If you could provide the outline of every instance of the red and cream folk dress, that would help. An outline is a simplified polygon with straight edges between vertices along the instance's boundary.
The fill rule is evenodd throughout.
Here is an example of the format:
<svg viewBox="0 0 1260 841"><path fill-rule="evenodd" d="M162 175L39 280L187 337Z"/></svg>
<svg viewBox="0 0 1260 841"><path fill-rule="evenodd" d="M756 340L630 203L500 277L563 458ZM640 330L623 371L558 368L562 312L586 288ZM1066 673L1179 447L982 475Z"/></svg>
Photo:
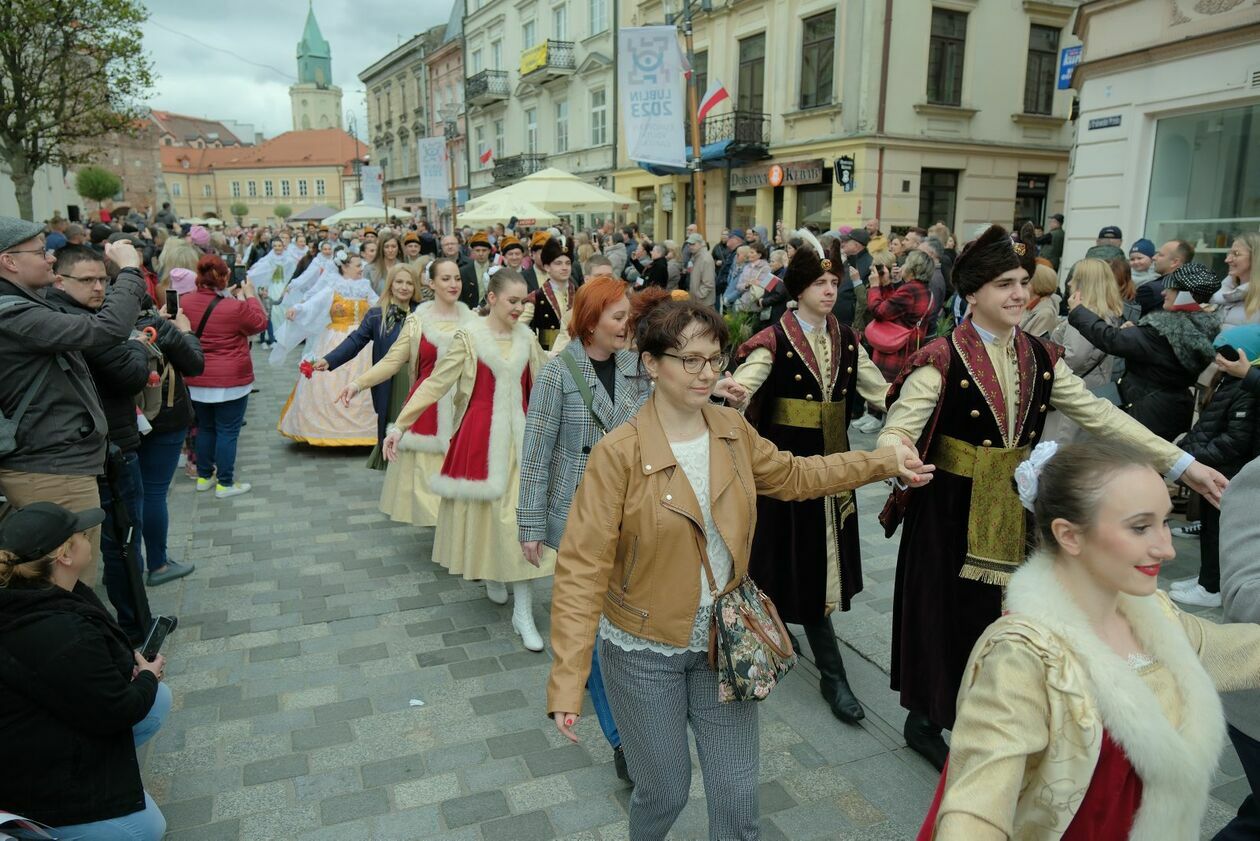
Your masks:
<svg viewBox="0 0 1260 841"><path fill-rule="evenodd" d="M428 477L437 475L441 468L453 428L454 392L447 394L421 415L403 435L396 459L387 466L379 507L392 520L424 527L436 525L440 499L429 487ZM433 301L420 304L406 320L397 340L381 361L353 381L362 391L405 370L409 373L408 397L430 376L438 361L450 346L457 328L466 321L475 318L466 305L456 301L457 316L454 320L438 318L435 314Z"/></svg>
<svg viewBox="0 0 1260 841"><path fill-rule="evenodd" d="M395 423L401 429L412 430L425 411L453 392L453 433L439 471L429 476L429 487L441 498L432 558L446 569L467 579L512 582L551 576L554 569L554 556L545 558L538 569L525 561L518 539L516 505L519 494L519 461L531 384L547 358L528 326L517 323L510 334L500 337L492 334L485 319L475 319L460 326L430 374L415 389Z"/></svg>

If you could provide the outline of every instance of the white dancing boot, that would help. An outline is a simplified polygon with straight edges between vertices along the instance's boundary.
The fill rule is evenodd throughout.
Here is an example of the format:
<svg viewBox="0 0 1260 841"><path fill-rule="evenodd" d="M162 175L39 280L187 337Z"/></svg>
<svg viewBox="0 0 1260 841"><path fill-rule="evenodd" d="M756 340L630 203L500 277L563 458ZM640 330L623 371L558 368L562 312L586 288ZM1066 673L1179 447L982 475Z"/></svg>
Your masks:
<svg viewBox="0 0 1260 841"><path fill-rule="evenodd" d="M505 605L508 600L508 593L506 585L502 582L486 580L485 582L487 597L491 602L501 605Z"/></svg>
<svg viewBox="0 0 1260 841"><path fill-rule="evenodd" d="M532 596L531 583L527 581L513 583L512 588L514 600L514 607L512 621L513 630L522 638L522 643L527 650L538 652L543 651L544 647L543 641L536 628L532 614Z"/></svg>

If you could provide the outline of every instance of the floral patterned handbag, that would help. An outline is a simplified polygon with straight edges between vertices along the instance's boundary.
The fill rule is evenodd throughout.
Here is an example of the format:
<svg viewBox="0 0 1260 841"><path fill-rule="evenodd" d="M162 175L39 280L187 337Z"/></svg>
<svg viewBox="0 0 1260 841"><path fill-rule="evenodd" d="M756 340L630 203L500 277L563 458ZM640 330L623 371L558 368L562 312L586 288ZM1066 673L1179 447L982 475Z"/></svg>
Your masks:
<svg viewBox="0 0 1260 841"><path fill-rule="evenodd" d="M718 673L719 702L763 700L797 662L788 632L770 598L760 590L749 576L745 575L736 588L720 596L708 559L702 554L702 561L713 599L712 624L709 643L709 666Z"/></svg>

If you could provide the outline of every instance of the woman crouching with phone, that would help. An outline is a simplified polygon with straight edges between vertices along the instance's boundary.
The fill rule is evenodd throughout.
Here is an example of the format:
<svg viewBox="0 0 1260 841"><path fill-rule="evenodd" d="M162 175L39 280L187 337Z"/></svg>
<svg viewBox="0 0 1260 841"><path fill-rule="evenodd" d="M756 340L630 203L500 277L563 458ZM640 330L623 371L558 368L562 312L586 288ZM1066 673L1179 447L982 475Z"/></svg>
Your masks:
<svg viewBox="0 0 1260 841"><path fill-rule="evenodd" d="M80 576L93 560L87 532L103 523L104 511L95 509L74 513L52 503L36 502L10 515L0 525L0 735L0 767L10 770L0 791L0 809L51 826L54 837L68 841L156 841L164 835L167 823L153 799L143 790L136 750L156 733L171 707L171 692L161 681L166 658L159 654L150 662L132 649L125 633Z"/></svg>
<svg viewBox="0 0 1260 841"><path fill-rule="evenodd" d="M804 458L782 452L756 432L738 411L710 404L711 393L728 362L726 322L712 308L685 301L664 300L642 315L635 330L641 365L653 383L653 394L633 418L609 431L592 449L560 543L552 601L553 664L548 687L548 709L561 733L573 740L594 645L635 790L629 803L631 840L663 839L687 801L691 771L687 732L689 724L696 739L708 802L711 839L758 839L758 711L752 701L730 699L707 659L716 603L745 585L759 493L786 501L820 497L883 479L898 477L916 486L927 482L930 472L909 445ZM734 613L734 602L724 602L720 614Z"/></svg>

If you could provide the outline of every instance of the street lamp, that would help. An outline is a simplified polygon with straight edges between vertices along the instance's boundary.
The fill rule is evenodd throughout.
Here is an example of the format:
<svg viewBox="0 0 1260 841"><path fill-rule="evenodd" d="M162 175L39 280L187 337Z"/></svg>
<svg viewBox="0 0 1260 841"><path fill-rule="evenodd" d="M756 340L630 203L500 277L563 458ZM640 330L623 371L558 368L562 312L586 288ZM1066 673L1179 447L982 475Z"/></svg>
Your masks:
<svg viewBox="0 0 1260 841"><path fill-rule="evenodd" d="M356 202L363 202L362 183L362 168L367 162L370 156L365 154L361 160L358 154L357 122L355 114L352 112L348 114L347 129L353 141L353 155L352 165L356 180Z"/></svg>
<svg viewBox="0 0 1260 841"><path fill-rule="evenodd" d="M439 107L439 115L444 124L444 132L446 151L448 162L448 171L450 195L451 221L451 233L455 233L457 226L455 166L452 148L453 141L460 135L457 120L459 113L459 107L452 103L448 103Z"/></svg>

